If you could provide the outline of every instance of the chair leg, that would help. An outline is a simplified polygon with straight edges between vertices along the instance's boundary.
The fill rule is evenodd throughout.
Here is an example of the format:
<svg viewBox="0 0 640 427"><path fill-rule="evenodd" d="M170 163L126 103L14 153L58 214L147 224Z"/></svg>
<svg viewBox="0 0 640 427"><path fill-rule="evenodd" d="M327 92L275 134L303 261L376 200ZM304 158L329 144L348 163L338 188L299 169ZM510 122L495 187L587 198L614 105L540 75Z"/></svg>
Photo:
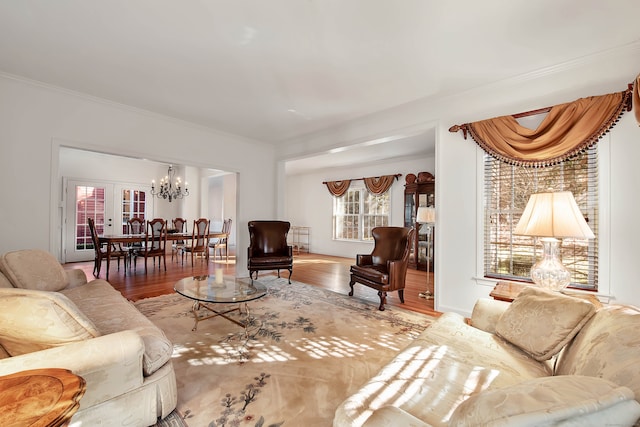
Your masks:
<svg viewBox="0 0 640 427"><path fill-rule="evenodd" d="M378 295L380 298L380 304L379 309L380 311L384 311L385 309L384 305L386 301L386 297L387 293L379 290Z"/></svg>
<svg viewBox="0 0 640 427"><path fill-rule="evenodd" d="M289 273L288 283L291 284L291 278L292 272L292 268L290 268L289 271L290 275Z"/></svg>
<svg viewBox="0 0 640 427"><path fill-rule="evenodd" d="M354 287L355 281L352 279L349 284L351 290L350 291L348 295L351 296L355 295L354 294Z"/></svg>
<svg viewBox="0 0 640 427"><path fill-rule="evenodd" d="M404 300L404 289L400 289L398 292L398 293L401 303L402 303L406 302Z"/></svg>

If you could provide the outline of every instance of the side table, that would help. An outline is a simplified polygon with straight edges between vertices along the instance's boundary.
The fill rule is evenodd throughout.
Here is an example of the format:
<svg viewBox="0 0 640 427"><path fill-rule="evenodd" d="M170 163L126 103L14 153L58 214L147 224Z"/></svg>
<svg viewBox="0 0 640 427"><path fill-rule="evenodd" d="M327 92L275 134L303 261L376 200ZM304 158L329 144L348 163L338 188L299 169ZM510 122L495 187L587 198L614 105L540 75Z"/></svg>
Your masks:
<svg viewBox="0 0 640 427"><path fill-rule="evenodd" d="M515 298L526 286L525 284L510 282L503 282L501 281L496 284L494 288L489 295L494 299L508 302L512 302Z"/></svg>
<svg viewBox="0 0 640 427"><path fill-rule="evenodd" d="M494 288L489 295L496 300L499 300L508 302L512 302L525 287L530 286L536 286L527 284L511 282L497 282ZM602 304L595 294L589 293L572 292L571 290L564 290L560 292L565 295L586 300L592 303L596 308L600 308Z"/></svg>
<svg viewBox="0 0 640 427"><path fill-rule="evenodd" d="M85 380L66 369L51 368L24 371L0 377L0 426L29 426L33 427L58 426L65 426L79 408L79 402L86 389Z"/></svg>

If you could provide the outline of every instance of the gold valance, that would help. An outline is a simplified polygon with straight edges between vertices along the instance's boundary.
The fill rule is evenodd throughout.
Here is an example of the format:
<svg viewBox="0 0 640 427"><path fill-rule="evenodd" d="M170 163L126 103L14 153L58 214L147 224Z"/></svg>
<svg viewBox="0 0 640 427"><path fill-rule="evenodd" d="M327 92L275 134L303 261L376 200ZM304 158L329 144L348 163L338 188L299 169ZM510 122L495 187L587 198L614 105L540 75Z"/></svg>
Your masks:
<svg viewBox="0 0 640 427"><path fill-rule="evenodd" d="M389 175L376 177L360 178L356 178L347 180L333 181L329 181L323 182L327 187L329 191L333 196L338 197L342 196L348 189L352 181L359 180L363 180L367 189L370 193L378 195L382 194L388 190L394 182L394 178L396 179L403 174L396 174L394 175Z"/></svg>
<svg viewBox="0 0 640 427"><path fill-rule="evenodd" d="M531 129L521 126L517 121L515 116L504 116L455 126L449 129L452 133L463 129L465 139L467 133L490 155L509 164L533 167L542 167L560 163L587 149L599 140L618 120L626 108L630 110L631 90L624 91L605 95L582 98L575 101L550 107L547 115L536 129Z"/></svg>
<svg viewBox="0 0 640 427"><path fill-rule="evenodd" d="M338 197L342 196L348 189L352 180L343 180L341 181L334 181L324 182L326 185L329 191L333 196Z"/></svg>
<svg viewBox="0 0 640 427"><path fill-rule="evenodd" d="M387 175L385 176L364 178L364 182L365 186L369 192L376 195L380 195L386 192L390 188L394 181L395 175Z"/></svg>

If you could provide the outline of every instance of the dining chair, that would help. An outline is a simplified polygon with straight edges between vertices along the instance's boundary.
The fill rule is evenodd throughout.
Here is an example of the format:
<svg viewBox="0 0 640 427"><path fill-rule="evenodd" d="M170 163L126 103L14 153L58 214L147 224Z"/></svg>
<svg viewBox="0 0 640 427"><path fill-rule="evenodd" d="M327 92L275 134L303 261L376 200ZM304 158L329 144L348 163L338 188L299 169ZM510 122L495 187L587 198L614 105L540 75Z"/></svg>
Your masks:
<svg viewBox="0 0 640 427"><path fill-rule="evenodd" d="M143 218L137 217L131 217L127 222L127 234L144 234L145 232L145 223Z"/></svg>
<svg viewBox="0 0 640 427"><path fill-rule="evenodd" d="M186 219L178 217L172 220L172 230L169 232L176 233L185 233L187 224ZM174 262L174 255L177 262L178 256L176 255L181 255L184 248L185 240L177 240L172 243L172 252L171 261Z"/></svg>
<svg viewBox="0 0 640 427"><path fill-rule="evenodd" d="M208 246L212 249L214 262L216 258L216 250L218 250L221 261L222 259L222 249L226 250L225 251L225 256L227 264L228 262L228 238L231 231L232 219L230 218L222 222L223 224L221 232L226 234L226 236L222 238L212 238Z"/></svg>
<svg viewBox="0 0 640 427"><path fill-rule="evenodd" d="M191 245L185 244L182 254L182 261L184 264L184 257L185 253L191 253L191 264L194 265L194 258L198 253L202 255L202 257L208 261L209 257L208 241L209 227L209 220L205 218L201 218L194 221L191 240Z"/></svg>
<svg viewBox="0 0 640 427"><path fill-rule="evenodd" d="M87 218L87 220L95 253L94 262L93 274L95 277L99 277L101 269L102 262L107 256L107 250L99 241L99 235L96 228L94 218ZM124 269L126 275L127 261L129 258L129 252L118 246L112 244L112 249L110 255L111 258L117 258L118 272L120 269L120 258L124 258Z"/></svg>
<svg viewBox="0 0 640 427"><path fill-rule="evenodd" d="M145 266L145 274L147 274L148 269L147 262L148 258L152 258L155 266L155 261L158 257L158 267L160 270L162 262L164 262L164 269L166 272L166 252L165 252L167 236L167 229L166 220L159 218L148 221L147 220L145 236L143 246L137 248L133 250L134 270L137 268L137 258L141 257L144 258Z"/></svg>
<svg viewBox="0 0 640 427"><path fill-rule="evenodd" d="M127 220L125 234L145 234L145 222L143 218L139 217L132 217ZM128 243L125 248L129 251L130 261L134 255L134 251L142 247L144 242L135 242L133 243Z"/></svg>

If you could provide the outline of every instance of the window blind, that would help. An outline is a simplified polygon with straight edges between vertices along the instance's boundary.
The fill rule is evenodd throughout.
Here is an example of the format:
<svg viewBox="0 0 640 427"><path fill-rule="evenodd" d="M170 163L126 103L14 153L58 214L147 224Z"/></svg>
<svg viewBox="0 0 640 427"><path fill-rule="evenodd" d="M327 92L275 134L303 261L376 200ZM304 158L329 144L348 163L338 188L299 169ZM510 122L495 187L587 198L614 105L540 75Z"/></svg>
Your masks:
<svg viewBox="0 0 640 427"><path fill-rule="evenodd" d="M530 268L541 254L542 248L538 238L514 235L513 231L521 216L531 194L543 191L571 191L586 220L596 237L588 240L566 238L562 240L560 255L563 263L571 273L571 286L586 289L597 290L598 280L598 171L597 144L594 144L590 149L557 165L538 168L531 168L510 165L485 154L484 163L484 273L486 277L511 280L530 281Z"/></svg>

